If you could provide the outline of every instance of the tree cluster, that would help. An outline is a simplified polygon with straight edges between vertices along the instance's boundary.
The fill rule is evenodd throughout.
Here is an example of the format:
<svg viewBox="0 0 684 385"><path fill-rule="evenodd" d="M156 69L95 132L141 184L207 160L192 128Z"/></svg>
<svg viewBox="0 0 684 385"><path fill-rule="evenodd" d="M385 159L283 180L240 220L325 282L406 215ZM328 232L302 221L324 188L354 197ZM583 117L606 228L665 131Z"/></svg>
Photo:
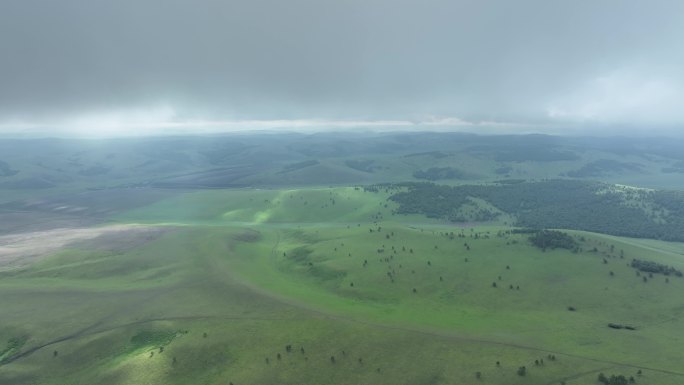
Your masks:
<svg viewBox="0 0 684 385"><path fill-rule="evenodd" d="M502 211L514 215L518 226L533 228L563 228L590 231L614 235L677 241L684 241L684 191L640 191L632 192L616 191L612 185L591 181L569 180L546 180L537 182L528 182L515 184L443 186L430 183L406 183L395 185L405 189L391 195L390 199L399 205L397 212L404 214L423 214L430 217L456 221L461 207L471 202L469 197L480 198ZM640 205L626 204L626 200L638 202ZM654 208L645 211L646 206Z"/></svg>
<svg viewBox="0 0 684 385"><path fill-rule="evenodd" d="M669 266L655 262L636 259L633 259L630 265L632 267L643 272L662 274L667 276L671 275L675 275L679 277L683 275L681 271Z"/></svg>
<svg viewBox="0 0 684 385"><path fill-rule="evenodd" d="M605 385L627 385L635 382L634 377L630 377L629 381L624 375L612 375L609 377L602 373L598 374L598 381Z"/></svg>
<svg viewBox="0 0 684 385"><path fill-rule="evenodd" d="M578 246L577 242L570 236L566 233L554 230L541 230L529 237L530 242L537 247L545 250L548 248L552 249L561 248L571 250L575 250Z"/></svg>

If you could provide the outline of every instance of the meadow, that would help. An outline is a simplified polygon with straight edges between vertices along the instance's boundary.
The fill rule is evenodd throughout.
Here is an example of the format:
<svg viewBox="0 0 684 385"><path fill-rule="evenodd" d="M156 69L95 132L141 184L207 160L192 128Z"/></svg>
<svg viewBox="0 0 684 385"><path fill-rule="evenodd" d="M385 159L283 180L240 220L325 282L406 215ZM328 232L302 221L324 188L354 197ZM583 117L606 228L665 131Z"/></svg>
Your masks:
<svg viewBox="0 0 684 385"><path fill-rule="evenodd" d="M640 272L629 265L634 257L684 270L684 244L563 230L579 244L578 250L540 249L528 242L529 234L516 232L502 222L452 224L418 215L401 215L387 193L352 187L300 188L206 190L160 195L131 202L109 202L101 226L132 224L164 229L153 233L127 233L116 238L101 237L72 244L26 267L0 270L0 383L7 384L417 384L597 384L597 374L632 376L637 384L680 384L684 379L681 353L684 278ZM609 328L610 323L630 326L636 330Z"/></svg>

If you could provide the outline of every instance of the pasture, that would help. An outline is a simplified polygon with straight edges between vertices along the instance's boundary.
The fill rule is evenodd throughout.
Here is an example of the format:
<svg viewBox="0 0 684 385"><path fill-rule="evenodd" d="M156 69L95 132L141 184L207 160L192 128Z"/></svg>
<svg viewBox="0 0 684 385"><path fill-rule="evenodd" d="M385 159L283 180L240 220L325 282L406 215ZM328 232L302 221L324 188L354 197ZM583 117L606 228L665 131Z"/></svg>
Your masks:
<svg viewBox="0 0 684 385"><path fill-rule="evenodd" d="M119 209L107 219L110 224L137 224L162 231L124 234L75 242L29 265L0 272L0 382L4 384L139 384L144 383L197 384L595 384L598 373L634 376L637 384L679 384L684 378L679 351L682 326L684 278L639 272L629 265L633 257L684 269L682 244L630 239L569 230L580 250L540 250L528 241L529 234L515 233L500 223L474 223L456 226L414 215L397 215L385 192L371 193L352 187L256 190L210 190L160 197L154 202ZM631 326L636 330L609 328L609 323Z"/></svg>

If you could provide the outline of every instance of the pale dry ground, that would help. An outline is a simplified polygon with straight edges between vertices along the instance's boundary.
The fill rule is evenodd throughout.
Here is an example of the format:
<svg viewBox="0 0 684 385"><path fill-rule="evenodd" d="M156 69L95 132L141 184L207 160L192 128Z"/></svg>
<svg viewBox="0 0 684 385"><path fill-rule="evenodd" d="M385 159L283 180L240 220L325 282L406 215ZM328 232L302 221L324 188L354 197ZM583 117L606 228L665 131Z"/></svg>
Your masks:
<svg viewBox="0 0 684 385"><path fill-rule="evenodd" d="M40 231L34 231L0 236L0 270L7 270L27 265L44 256L51 254L66 246L79 242L87 241L106 236L109 240L118 239L124 243L127 238L129 242L131 237L149 239L155 237L163 231L158 227L130 224L119 224L106 226L83 228L62 228Z"/></svg>

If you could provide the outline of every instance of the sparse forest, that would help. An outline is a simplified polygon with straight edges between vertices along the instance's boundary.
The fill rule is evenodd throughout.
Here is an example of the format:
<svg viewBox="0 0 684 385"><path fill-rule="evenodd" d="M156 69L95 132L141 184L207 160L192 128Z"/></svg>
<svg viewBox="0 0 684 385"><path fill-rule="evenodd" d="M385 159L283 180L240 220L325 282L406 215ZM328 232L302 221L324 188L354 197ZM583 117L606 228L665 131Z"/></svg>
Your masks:
<svg viewBox="0 0 684 385"><path fill-rule="evenodd" d="M392 195L390 199L400 205L396 212L404 214L423 214L429 217L454 221L454 213L472 197L483 199L502 211L514 215L518 226L541 229L548 228L559 228L583 230L615 235L678 241L684 241L684 194L677 191L652 191L648 190L624 192L599 182L568 180L551 180L547 181L496 185L478 185L444 186L427 183L405 183L396 186L406 189ZM630 194L636 194L638 204L633 204L634 199Z"/></svg>

